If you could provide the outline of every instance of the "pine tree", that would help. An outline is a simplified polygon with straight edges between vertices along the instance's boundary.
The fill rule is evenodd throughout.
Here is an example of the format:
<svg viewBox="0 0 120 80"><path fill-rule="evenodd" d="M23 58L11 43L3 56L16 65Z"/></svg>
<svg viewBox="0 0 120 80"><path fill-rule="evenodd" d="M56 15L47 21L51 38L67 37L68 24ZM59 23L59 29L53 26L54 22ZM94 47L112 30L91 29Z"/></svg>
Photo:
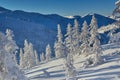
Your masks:
<svg viewBox="0 0 120 80"><path fill-rule="evenodd" d="M80 49L82 53L84 53L86 56L90 51L89 52L90 48L89 43L90 34L88 28L87 22L85 21L84 21L82 29L81 36L80 37L82 45L81 43L81 49Z"/></svg>
<svg viewBox="0 0 120 80"><path fill-rule="evenodd" d="M17 47L16 43L13 38L14 36L13 31L9 29L7 29L6 32L6 37L9 41L10 42L6 44L5 47L5 48L8 53L12 53L15 54L13 58L14 58L16 65L17 63L16 52L17 52L18 46ZM14 51L15 49L16 51ZM14 48L14 49L13 50L13 48Z"/></svg>
<svg viewBox="0 0 120 80"><path fill-rule="evenodd" d="M77 72L73 64L73 62L72 55L70 54L68 54L65 60L65 69L66 75L65 73L66 77L66 80L77 80Z"/></svg>
<svg viewBox="0 0 120 80"><path fill-rule="evenodd" d="M30 68L36 65L36 60L33 47L32 43L29 43L29 52L28 57L29 61L28 59L29 63L28 65L29 67Z"/></svg>
<svg viewBox="0 0 120 80"><path fill-rule="evenodd" d="M45 61L45 54L42 52L40 55L40 59L41 61Z"/></svg>
<svg viewBox="0 0 120 80"><path fill-rule="evenodd" d="M39 64L39 59L38 54L36 50L34 50L35 60L36 58L36 64Z"/></svg>
<svg viewBox="0 0 120 80"><path fill-rule="evenodd" d="M49 44L46 46L46 61L49 61L51 58L51 48Z"/></svg>
<svg viewBox="0 0 120 80"><path fill-rule="evenodd" d="M24 69L28 68L28 63L29 65L28 61L29 49L29 44L27 40L24 40L24 50L23 48L24 52L24 59L23 66L24 64Z"/></svg>
<svg viewBox="0 0 120 80"><path fill-rule="evenodd" d="M93 44L95 41L94 42L95 39L93 38L98 37L99 37L99 35L97 31L98 29L97 21L94 15L93 14L92 19L90 25L90 34L91 36L90 41L90 45L93 46Z"/></svg>
<svg viewBox="0 0 120 80"><path fill-rule="evenodd" d="M80 38L79 34L80 36L79 24L77 20L75 18L74 23L74 25L72 33L73 33L72 36L73 40L74 38L73 43L76 55L77 54L79 53L80 40Z"/></svg>
<svg viewBox="0 0 120 80"><path fill-rule="evenodd" d="M65 41L65 45L67 49L66 52L67 50L67 56L69 52L69 54L73 54L75 51L73 43L72 32L71 24L68 24L67 28L67 32L65 36L66 36Z"/></svg>
<svg viewBox="0 0 120 80"><path fill-rule="evenodd" d="M64 51L63 36L63 34L62 36L60 25L58 23L58 29L57 40L54 44L55 54L56 58L60 58L65 56Z"/></svg>
<svg viewBox="0 0 120 80"><path fill-rule="evenodd" d="M14 58L14 52L16 51L17 47L11 45L14 45L16 43L12 44L11 41L12 40L7 39L5 35L2 33L0 33L0 80L27 80L29 79L25 78L24 73L21 71L19 69L15 63L13 56ZM11 44L10 54L7 48L5 47L8 46L8 44ZM10 48L10 45L9 46Z"/></svg>
<svg viewBox="0 0 120 80"><path fill-rule="evenodd" d="M94 42L93 47L94 59L94 65L96 65L102 62L103 61L101 57L102 51L102 50L99 39L95 38L95 44Z"/></svg>
<svg viewBox="0 0 120 80"><path fill-rule="evenodd" d="M13 40L14 35L12 30L8 29L6 31L6 36L8 40Z"/></svg>
<svg viewBox="0 0 120 80"><path fill-rule="evenodd" d="M36 65L36 60L33 47L32 43L28 43L28 41L26 39L24 42L24 66L25 64L24 68L27 69L25 68L30 68Z"/></svg>
<svg viewBox="0 0 120 80"><path fill-rule="evenodd" d="M120 15L120 0L119 0L115 3L116 7L113 12L113 16L116 16L114 15L119 13Z"/></svg>
<svg viewBox="0 0 120 80"><path fill-rule="evenodd" d="M24 68L25 67L24 62L24 54L22 48L20 48L20 68Z"/></svg>
<svg viewBox="0 0 120 80"><path fill-rule="evenodd" d="M94 57L94 65L95 65L101 62L102 61L101 56L102 50L101 52L101 47L99 39L98 28L97 21L95 17L96 16L92 16L91 25L90 23L91 31L90 29L91 34L90 43L92 44L90 44L92 48L92 51L95 56Z"/></svg>

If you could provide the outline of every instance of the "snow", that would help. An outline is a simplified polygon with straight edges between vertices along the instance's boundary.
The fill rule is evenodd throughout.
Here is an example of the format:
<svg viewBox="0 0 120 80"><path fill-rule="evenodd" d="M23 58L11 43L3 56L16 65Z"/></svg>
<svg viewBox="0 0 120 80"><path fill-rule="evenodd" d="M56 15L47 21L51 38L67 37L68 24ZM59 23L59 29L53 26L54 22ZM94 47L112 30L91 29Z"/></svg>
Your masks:
<svg viewBox="0 0 120 80"><path fill-rule="evenodd" d="M98 29L99 34L100 33L103 33L109 31L113 29L116 29L120 27L118 25L113 23L114 24L109 24L111 25L104 26Z"/></svg>
<svg viewBox="0 0 120 80"><path fill-rule="evenodd" d="M74 56L75 60L75 64L76 70L77 70L79 75L76 77L80 78L77 80L115 80L120 79L120 53L112 55L111 54L115 52L120 52L120 48L119 44L109 44L101 46L104 48L103 52L103 56L101 56L105 58L105 61L102 63L98 65L94 66L90 66L87 68L82 68L82 62L86 60L85 56L83 55L79 56L79 55ZM26 76L32 80L65 80L65 73L63 65L64 61L63 57L58 59L54 59L50 61L41 63L39 65L32 68L28 70L25 70ZM46 71L50 74L49 76L45 76L44 70L45 71ZM114 48L112 47L109 46L114 46Z"/></svg>
<svg viewBox="0 0 120 80"><path fill-rule="evenodd" d="M73 16L65 16L65 18L73 19L75 17Z"/></svg>
<svg viewBox="0 0 120 80"><path fill-rule="evenodd" d="M120 0L119 0L118 1L114 3L117 5L120 3Z"/></svg>

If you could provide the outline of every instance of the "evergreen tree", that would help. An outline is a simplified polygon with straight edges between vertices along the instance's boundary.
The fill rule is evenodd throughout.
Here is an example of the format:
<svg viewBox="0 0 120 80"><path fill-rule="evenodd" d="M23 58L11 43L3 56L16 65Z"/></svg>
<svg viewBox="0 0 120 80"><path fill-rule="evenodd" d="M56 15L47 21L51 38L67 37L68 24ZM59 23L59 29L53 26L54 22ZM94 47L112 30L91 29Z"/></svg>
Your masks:
<svg viewBox="0 0 120 80"><path fill-rule="evenodd" d="M8 29L6 31L6 36L8 40L13 40L14 35L12 30Z"/></svg>
<svg viewBox="0 0 120 80"><path fill-rule="evenodd" d="M65 56L64 51L63 36L63 34L62 36L60 25L58 23L58 29L57 40L54 45L55 53L56 58L60 58Z"/></svg>
<svg viewBox="0 0 120 80"><path fill-rule="evenodd" d="M94 65L96 65L102 62L103 61L101 57L102 51L102 50L99 39L95 38L95 44L94 42L93 47L94 59Z"/></svg>
<svg viewBox="0 0 120 80"><path fill-rule="evenodd" d="M27 80L29 79L25 78L24 73L21 71L19 69L15 63L14 58L13 59L14 56L14 52L17 50L15 49L19 49L15 46L12 46L16 44L15 43L13 44L10 42L12 41L7 38L6 37L3 33L0 33L0 80ZM12 47L11 48L9 52L9 49L6 48ZM9 47L8 46L8 44L10 44L12 45L9 45Z"/></svg>
<svg viewBox="0 0 120 80"><path fill-rule="evenodd" d="M28 58L29 52L29 44L27 40L24 40L24 50L23 48L24 52L24 59L23 57L24 61L23 63L24 67L24 68L28 68L28 63L29 65L28 60L29 56Z"/></svg>
<svg viewBox="0 0 120 80"><path fill-rule="evenodd" d="M67 32L65 36L66 36L65 40L65 44L67 51L66 49L67 52L67 56L69 52L69 54L73 54L75 51L73 43L72 32L71 24L68 24L67 28Z"/></svg>
<svg viewBox="0 0 120 80"><path fill-rule="evenodd" d="M36 64L39 64L39 59L38 54L36 50L34 50L35 60L36 58Z"/></svg>
<svg viewBox="0 0 120 80"><path fill-rule="evenodd" d="M33 47L32 43L28 43L28 41L26 39L24 42L24 60L23 64L25 65L24 68L27 69L25 68L30 68L36 65L36 60Z"/></svg>
<svg viewBox="0 0 120 80"><path fill-rule="evenodd" d="M97 32L98 28L97 21L94 15L93 14L92 19L90 25L90 36L91 34L90 41L90 45L93 46L94 41L95 43L95 38L98 38L99 37L98 30Z"/></svg>
<svg viewBox="0 0 120 80"><path fill-rule="evenodd" d="M42 52L40 55L40 59L41 61L45 61L45 54Z"/></svg>
<svg viewBox="0 0 120 80"><path fill-rule="evenodd" d="M65 60L65 69L66 75L65 73L66 77L66 80L77 80L77 72L73 64L72 55L70 54L68 54Z"/></svg>
<svg viewBox="0 0 120 80"><path fill-rule="evenodd" d="M51 48L49 44L46 46L46 61L50 60L51 58Z"/></svg>
<svg viewBox="0 0 120 80"><path fill-rule="evenodd" d="M6 32L6 37L9 41L10 42L5 45L5 49L6 49L8 53L12 53L15 54L13 58L14 58L16 65L17 63L16 52L17 52L18 46L17 47L16 43L13 38L14 36L13 31L9 29L7 29ZM16 51L14 51L15 49ZM13 50L13 48L14 48L14 49Z"/></svg>
<svg viewBox="0 0 120 80"><path fill-rule="evenodd" d="M30 68L36 65L36 60L33 47L32 43L29 43L29 48L28 61L28 67Z"/></svg>
<svg viewBox="0 0 120 80"><path fill-rule="evenodd" d="M91 25L90 23L91 30L90 31L91 33L90 44L92 48L92 51L95 56L94 57L94 63L93 61L94 65L95 65L101 62L102 61L101 56L102 50L101 52L101 47L99 39L98 28L97 21L95 17L96 16L92 16Z"/></svg>
<svg viewBox="0 0 120 80"><path fill-rule="evenodd" d="M79 24L77 20L75 18L74 23L73 31L72 36L72 37L74 40L73 39L73 44L75 51L76 54L79 53L80 40L80 36L78 35L80 35Z"/></svg>
<svg viewBox="0 0 120 80"><path fill-rule="evenodd" d="M80 49L82 53L84 53L86 55L90 52L90 48L89 43L90 34L88 28L87 22L85 21L84 21L82 29L81 36L80 37L82 45L81 43L81 49Z"/></svg>
<svg viewBox="0 0 120 80"><path fill-rule="evenodd" d="M22 48L20 48L20 68L24 68L25 67L24 60L24 54Z"/></svg>

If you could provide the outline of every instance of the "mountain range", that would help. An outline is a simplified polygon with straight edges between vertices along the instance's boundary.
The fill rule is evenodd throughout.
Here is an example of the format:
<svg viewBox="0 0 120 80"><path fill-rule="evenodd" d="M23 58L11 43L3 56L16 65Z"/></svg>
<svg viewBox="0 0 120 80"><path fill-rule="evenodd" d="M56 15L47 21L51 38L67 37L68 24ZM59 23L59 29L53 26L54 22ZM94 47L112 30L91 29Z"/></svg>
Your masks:
<svg viewBox="0 0 120 80"><path fill-rule="evenodd" d="M92 17L92 15L94 15L95 16L98 22L98 27L105 26L113 23L117 21L108 17L102 16L104 15L96 14L89 14L83 17L76 15L78 16L73 16L73 18L68 18L61 16L57 14L50 14L46 15L38 13L32 12L27 12L20 10L14 10L14 11L0 7L0 31L1 31L5 33L6 28L7 29L11 29L14 33L15 37L14 38L16 42L19 47L23 47L24 43L25 38L26 39L34 45L34 48L38 51L39 55L40 53L45 51L45 48L47 44L50 44L53 49L54 42L56 38L57 30L57 24L60 24L63 34L67 33L66 32L66 27L68 23L72 23L70 24L74 25L74 20L77 19L80 25L80 29L81 28L84 21L86 20L89 25Z"/></svg>

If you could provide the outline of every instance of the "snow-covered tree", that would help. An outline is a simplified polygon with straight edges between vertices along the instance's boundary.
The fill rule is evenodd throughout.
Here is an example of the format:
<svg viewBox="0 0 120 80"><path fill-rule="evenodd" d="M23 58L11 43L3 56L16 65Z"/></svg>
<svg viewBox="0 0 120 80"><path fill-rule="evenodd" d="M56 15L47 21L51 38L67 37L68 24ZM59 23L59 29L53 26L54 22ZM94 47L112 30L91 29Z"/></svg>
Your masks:
<svg viewBox="0 0 120 80"><path fill-rule="evenodd" d="M25 67L24 60L24 54L22 48L20 48L20 68L24 68Z"/></svg>
<svg viewBox="0 0 120 80"><path fill-rule="evenodd" d="M77 80L77 72L73 64L73 62L72 55L70 54L68 54L65 60L65 69L66 75L65 73L66 77L66 80Z"/></svg>
<svg viewBox="0 0 120 80"><path fill-rule="evenodd" d="M6 37L9 41L10 42L5 45L5 49L10 53L11 53L15 54L14 57L15 62L16 60L16 65L17 63L16 52L17 52L18 46L17 47L16 43L13 38L14 36L13 31L9 29L7 29L6 32ZM14 51L15 49L16 51ZM14 49L13 50L13 48L14 48ZM15 53L13 53L13 52L14 52Z"/></svg>
<svg viewBox="0 0 120 80"><path fill-rule="evenodd" d="M24 52L28 51L29 44L27 40L25 38L24 43Z"/></svg>
<svg viewBox="0 0 120 80"><path fill-rule="evenodd" d="M73 43L72 32L71 24L68 24L67 29L67 31L65 32L67 32L65 36L66 37L65 40L65 45L67 50L65 51L69 51L67 53L68 56L68 53L73 54L75 51Z"/></svg>
<svg viewBox="0 0 120 80"><path fill-rule="evenodd" d="M24 49L23 47L24 53L24 59L23 57L24 61L23 62L24 68L29 68L27 67L28 65L28 61L29 49L29 44L27 40L24 40ZM21 58L21 57L20 56L20 58Z"/></svg>
<svg viewBox="0 0 120 80"><path fill-rule="evenodd" d="M36 64L39 64L39 58L38 54L36 50L34 50L35 60L36 58Z"/></svg>
<svg viewBox="0 0 120 80"><path fill-rule="evenodd" d="M74 40L72 36L72 31L71 24L68 24L67 29L67 31L65 32L67 32L65 36L66 36L65 41L65 52L67 55L65 58L65 66L66 76L66 80L77 80L76 76L77 74L77 73L74 66L73 65L73 55L75 54L73 54L75 51L74 52L75 48L74 50L73 40Z"/></svg>
<svg viewBox="0 0 120 80"><path fill-rule="evenodd" d="M88 54L90 49L89 42L90 34L88 28L87 22L85 21L84 21L81 34L80 36L81 42L82 43L80 47L81 53L85 54L86 56Z"/></svg>
<svg viewBox="0 0 120 80"><path fill-rule="evenodd" d="M36 65L36 61L34 51L32 43L29 43L29 47L28 60L28 67L30 68Z"/></svg>
<svg viewBox="0 0 120 80"><path fill-rule="evenodd" d="M60 58L65 56L64 51L64 50L63 37L60 26L60 24L58 24L58 29L57 40L54 44L54 46L55 54L56 58Z"/></svg>
<svg viewBox="0 0 120 80"><path fill-rule="evenodd" d="M77 20L75 18L74 22L74 26L72 32L72 38L74 39L73 42L74 47L76 55L78 53L79 53L80 40L80 35L79 24Z"/></svg>
<svg viewBox="0 0 120 80"><path fill-rule="evenodd" d="M45 61L45 54L42 52L40 55L40 59L41 61Z"/></svg>
<svg viewBox="0 0 120 80"><path fill-rule="evenodd" d="M116 7L113 12L113 16L118 13L120 14L120 0L116 1L118 2L115 2Z"/></svg>
<svg viewBox="0 0 120 80"><path fill-rule="evenodd" d="M101 62L102 59L100 58L101 56L102 50L101 52L101 47L99 39L98 27L96 18L94 17L96 16L92 16L92 18L90 26L91 30L90 31L91 33L90 44L92 48L92 51L95 56L94 57L94 63L93 61L94 65L95 65Z"/></svg>
<svg viewBox="0 0 120 80"><path fill-rule="evenodd" d="M24 73L21 71L19 69L15 63L14 58L14 52L17 50L15 49L19 49L15 46L11 46L14 45L16 43L13 44L11 42L11 40L7 39L5 35L2 33L0 33L0 80L27 80L29 79L25 78ZM9 45L9 47L11 47L10 52L8 48L8 43L9 44L10 44L12 45Z"/></svg>
<svg viewBox="0 0 120 80"><path fill-rule="evenodd" d="M49 44L46 46L46 61L50 60L51 58L51 48Z"/></svg>
<svg viewBox="0 0 120 80"><path fill-rule="evenodd" d="M32 43L28 43L28 41L26 39L24 42L24 60L23 64L25 69L28 68L30 68L36 65L36 60L34 51Z"/></svg>
<svg viewBox="0 0 120 80"><path fill-rule="evenodd" d="M8 40L13 40L14 35L12 30L8 29L6 31L6 36Z"/></svg>
<svg viewBox="0 0 120 80"><path fill-rule="evenodd" d="M98 28L97 21L94 15L93 14L92 19L90 25L90 36L91 34L90 41L90 45L93 46L94 41L95 43L95 38L97 37L98 39L99 35L98 32Z"/></svg>
<svg viewBox="0 0 120 80"><path fill-rule="evenodd" d="M102 55L102 50L99 39L95 38L95 43L94 41L93 47L94 59L94 65L98 64L102 62L101 53Z"/></svg>

